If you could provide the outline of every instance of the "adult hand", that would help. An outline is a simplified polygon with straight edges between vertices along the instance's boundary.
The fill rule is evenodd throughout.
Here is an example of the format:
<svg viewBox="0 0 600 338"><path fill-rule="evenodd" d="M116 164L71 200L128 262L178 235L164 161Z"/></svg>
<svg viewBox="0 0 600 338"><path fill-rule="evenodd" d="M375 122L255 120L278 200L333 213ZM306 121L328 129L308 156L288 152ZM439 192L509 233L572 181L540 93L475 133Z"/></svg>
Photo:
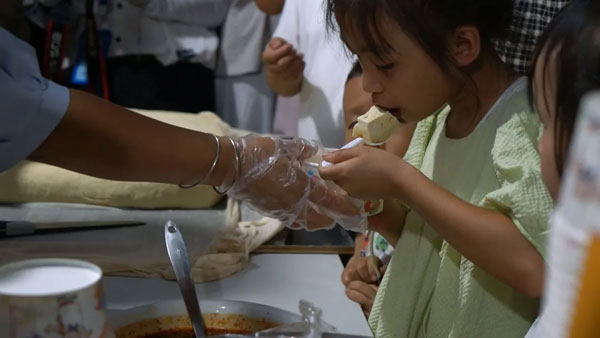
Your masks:
<svg viewBox="0 0 600 338"><path fill-rule="evenodd" d="M280 220L290 227L314 230L333 226L337 222L352 230L364 230L366 226L366 218L360 214L360 205L332 182L327 182L316 176L310 176L302 167L301 161L313 156L320 150L316 143L301 139L288 139L250 135L235 140L235 144L239 158L239 170L236 178L228 193L231 197L249 202L251 207L266 215Z"/></svg>
<svg viewBox="0 0 600 338"><path fill-rule="evenodd" d="M402 175L412 167L399 157L393 154L377 148L366 146L362 146L353 148L341 150L323 155L323 159L334 164L326 168L320 167L320 176L327 180L332 180L352 196L358 198L366 200L388 198L399 198L399 179L403 179Z"/></svg>

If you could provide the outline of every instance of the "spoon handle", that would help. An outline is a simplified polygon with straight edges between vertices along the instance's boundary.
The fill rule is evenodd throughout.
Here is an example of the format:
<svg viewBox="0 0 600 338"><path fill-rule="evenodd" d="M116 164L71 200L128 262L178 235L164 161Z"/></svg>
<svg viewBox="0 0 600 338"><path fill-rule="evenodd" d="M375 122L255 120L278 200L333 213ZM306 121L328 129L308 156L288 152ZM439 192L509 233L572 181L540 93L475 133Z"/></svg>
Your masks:
<svg viewBox="0 0 600 338"><path fill-rule="evenodd" d="M205 337L205 331L202 316L190 270L190 263L186 247L180 232L175 223L169 220L165 225L165 238L168 254L187 310L196 338L201 338Z"/></svg>
<svg viewBox="0 0 600 338"><path fill-rule="evenodd" d="M354 139L340 148L340 150L343 149L347 149L355 147L360 145L366 141L363 138L359 137ZM323 160L321 163L321 166L325 168L330 166L334 164L331 163Z"/></svg>

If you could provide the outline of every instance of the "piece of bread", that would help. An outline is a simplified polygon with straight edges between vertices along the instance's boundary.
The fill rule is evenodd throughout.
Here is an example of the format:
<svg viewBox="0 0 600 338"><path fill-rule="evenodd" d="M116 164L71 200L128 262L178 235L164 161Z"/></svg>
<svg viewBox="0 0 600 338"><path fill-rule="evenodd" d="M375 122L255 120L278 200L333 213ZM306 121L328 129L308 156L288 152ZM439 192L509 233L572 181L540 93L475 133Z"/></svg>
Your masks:
<svg viewBox="0 0 600 338"><path fill-rule="evenodd" d="M358 117L358 120L353 129L352 136L355 138L360 137L364 139L366 143L373 144L377 144L384 143L395 131L399 124L398 120L390 113L375 106L373 106L368 112Z"/></svg>

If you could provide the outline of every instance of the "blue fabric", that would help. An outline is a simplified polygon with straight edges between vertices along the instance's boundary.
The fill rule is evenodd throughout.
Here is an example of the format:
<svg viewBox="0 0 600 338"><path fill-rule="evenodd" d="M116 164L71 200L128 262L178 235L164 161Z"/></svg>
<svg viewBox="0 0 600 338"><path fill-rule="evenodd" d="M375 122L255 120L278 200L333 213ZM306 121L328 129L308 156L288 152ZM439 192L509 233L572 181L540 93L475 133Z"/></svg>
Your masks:
<svg viewBox="0 0 600 338"><path fill-rule="evenodd" d="M35 51L32 47L0 27L0 172L4 171L27 157L43 142L59 123L66 112L69 102L69 89L43 78L40 72Z"/></svg>

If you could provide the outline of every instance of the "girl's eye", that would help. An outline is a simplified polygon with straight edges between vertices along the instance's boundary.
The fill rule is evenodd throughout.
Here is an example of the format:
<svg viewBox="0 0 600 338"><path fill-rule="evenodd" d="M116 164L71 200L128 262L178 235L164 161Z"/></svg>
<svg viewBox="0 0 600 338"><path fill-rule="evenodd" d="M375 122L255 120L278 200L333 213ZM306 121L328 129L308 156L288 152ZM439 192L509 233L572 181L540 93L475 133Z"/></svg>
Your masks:
<svg viewBox="0 0 600 338"><path fill-rule="evenodd" d="M376 65L376 66L379 70L388 71L386 70L391 70L395 65L395 63L388 63L390 64L380 65Z"/></svg>

